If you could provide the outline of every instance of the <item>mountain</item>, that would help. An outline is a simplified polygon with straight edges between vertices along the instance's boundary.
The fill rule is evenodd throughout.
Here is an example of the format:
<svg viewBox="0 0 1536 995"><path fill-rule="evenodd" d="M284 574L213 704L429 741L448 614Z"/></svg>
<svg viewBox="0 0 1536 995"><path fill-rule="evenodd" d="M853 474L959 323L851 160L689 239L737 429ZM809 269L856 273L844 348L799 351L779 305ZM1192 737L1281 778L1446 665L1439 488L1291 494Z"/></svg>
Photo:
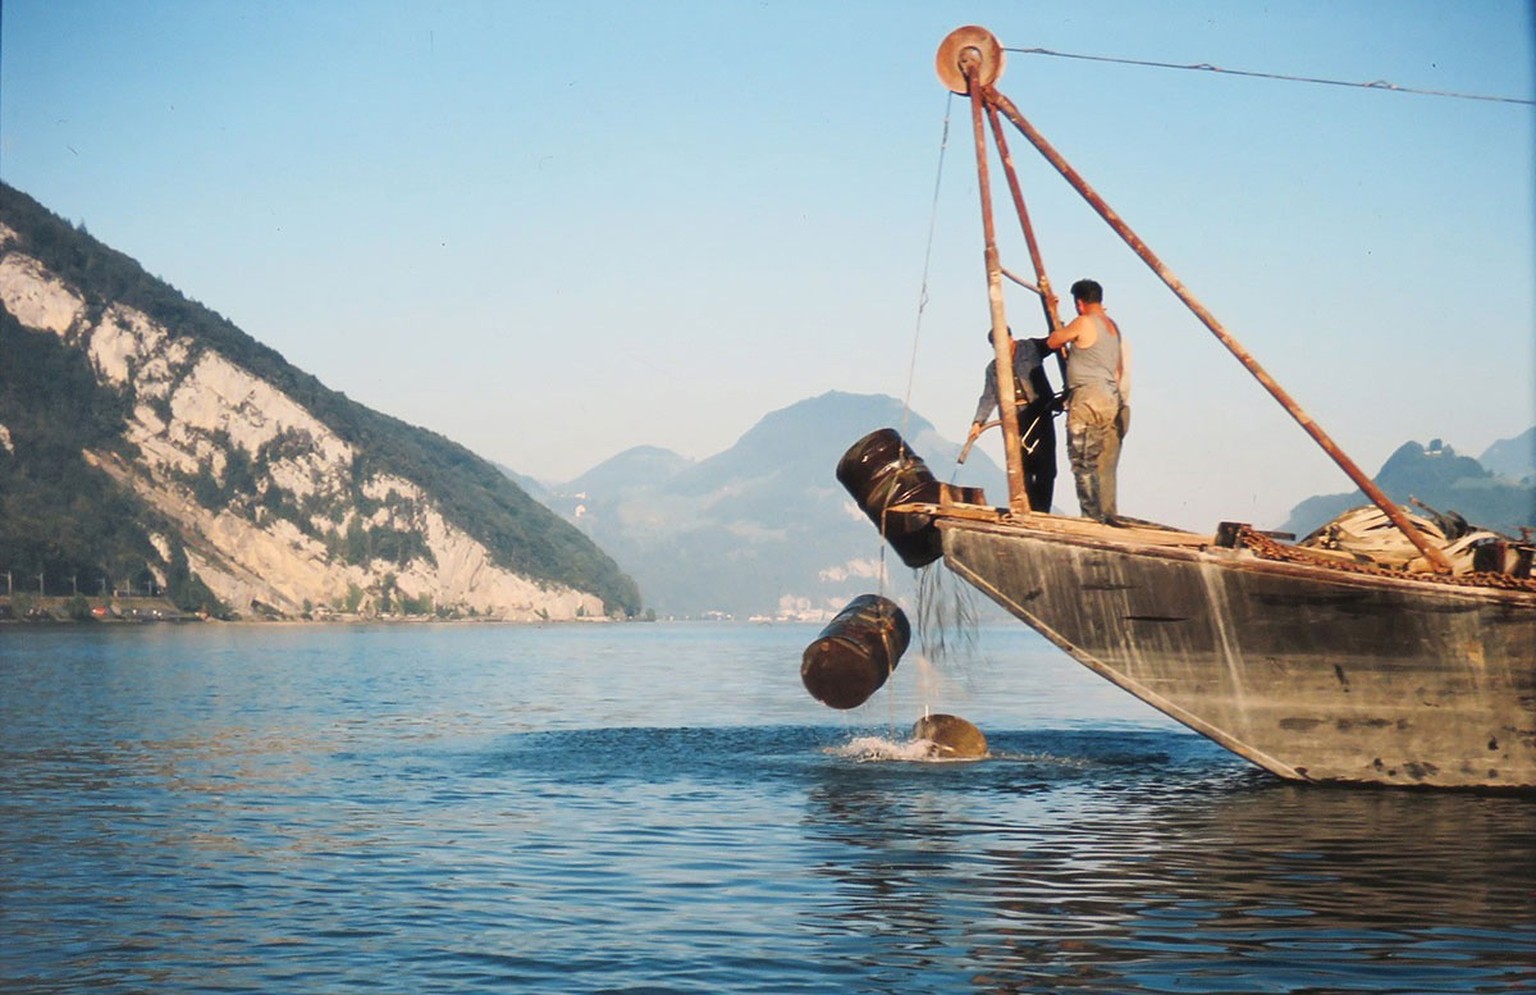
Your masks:
<svg viewBox="0 0 1536 995"><path fill-rule="evenodd" d="M589 534L638 580L650 605L660 613L695 617L710 614L816 617L841 608L853 595L878 590L883 546L876 530L835 478L836 465L851 444L879 427L898 427L937 478L948 480L960 446L939 436L931 424L890 397L831 392L768 414L727 450L696 463L665 449L641 446L619 454L551 492L550 505ZM985 486L991 495L1006 493L1005 476L979 452L969 459L958 482ZM892 552L884 553L888 592L912 592L915 578Z"/></svg>
<svg viewBox="0 0 1536 995"><path fill-rule="evenodd" d="M610 493L636 483L671 477L687 468L691 461L672 451L652 446L636 446L607 460L559 488L564 493L581 493L585 492Z"/></svg>
<svg viewBox="0 0 1536 995"><path fill-rule="evenodd" d="M511 468L499 463L493 462L492 465L503 474L508 477L523 491L531 497L543 504L549 496L549 491L547 487L535 478L522 474Z"/></svg>
<svg viewBox="0 0 1536 995"><path fill-rule="evenodd" d="M137 263L71 226L19 191L0 183L0 564L0 570L37 578L48 593L154 587L166 590L183 607L231 613L304 614L312 610L462 614L521 619L633 613L640 606L636 585L586 536L530 497L496 468L448 439L359 405L295 367L218 315L144 272Z"/></svg>
<svg viewBox="0 0 1536 995"><path fill-rule="evenodd" d="M1478 458L1478 462L1487 470L1516 482L1536 479L1536 426L1513 438L1496 441Z"/></svg>
<svg viewBox="0 0 1536 995"><path fill-rule="evenodd" d="M1414 498L1440 512L1456 511L1472 524L1510 535L1518 535L1521 527L1536 527L1536 487L1527 473L1522 483L1492 472L1481 461L1460 455L1437 439L1426 445L1407 441L1387 459L1373 480L1392 501L1408 506ZM1305 536L1349 508L1371 503L1358 488L1354 492L1310 497L1297 505L1281 530ZM1497 454L1519 442L1505 439L1489 449ZM1520 437L1530 442L1531 431Z"/></svg>

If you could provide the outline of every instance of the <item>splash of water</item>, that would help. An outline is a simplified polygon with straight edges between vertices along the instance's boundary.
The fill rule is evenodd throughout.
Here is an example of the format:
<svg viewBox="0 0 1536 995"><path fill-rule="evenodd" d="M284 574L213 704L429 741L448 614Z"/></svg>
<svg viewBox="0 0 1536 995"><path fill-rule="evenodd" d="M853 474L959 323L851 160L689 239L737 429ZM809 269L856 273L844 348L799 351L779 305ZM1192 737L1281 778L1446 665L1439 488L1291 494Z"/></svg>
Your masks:
<svg viewBox="0 0 1536 995"><path fill-rule="evenodd" d="M1104 763L1096 758L1058 754L1048 751L1008 752L990 752L984 757L958 757L942 753L931 740L924 739L898 740L876 735L859 735L842 744L825 747L822 751L828 755L863 763L895 762L918 763L974 763L984 760L994 763L1014 763L1061 770L1082 770L1101 767Z"/></svg>
<svg viewBox="0 0 1536 995"><path fill-rule="evenodd" d="M956 577L940 561L919 570L916 613L918 645L913 661L924 716L931 714L937 701L942 700L945 687L956 673L963 674L969 661L976 658L978 617L975 591Z"/></svg>
<svg viewBox="0 0 1536 995"><path fill-rule="evenodd" d="M891 762L954 763L976 758L957 758L939 754L933 742L926 739L898 741L879 736L855 736L845 744L825 748L825 752L831 755L862 762Z"/></svg>

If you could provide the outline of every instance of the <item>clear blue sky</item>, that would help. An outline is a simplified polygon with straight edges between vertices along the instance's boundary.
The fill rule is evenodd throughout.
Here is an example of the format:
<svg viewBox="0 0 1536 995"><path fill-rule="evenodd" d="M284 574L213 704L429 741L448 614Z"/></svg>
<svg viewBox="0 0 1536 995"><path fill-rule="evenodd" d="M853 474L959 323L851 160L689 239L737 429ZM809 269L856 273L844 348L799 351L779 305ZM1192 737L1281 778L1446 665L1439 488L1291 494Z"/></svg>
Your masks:
<svg viewBox="0 0 1536 995"><path fill-rule="evenodd" d="M917 337L913 406L952 438L963 438L986 359L987 308L966 110L934 77L934 50L954 26L984 24L1007 45L1531 98L1532 5L1514 0L1443 2L941 2L225 2L4 0L0 55L0 175L348 395L544 480L561 481L630 446L654 443L700 459L726 448L767 412L831 389L905 396ZM1367 472L1405 440L1438 437L1470 455L1536 422L1531 107L1100 64L1013 53L999 86ZM1010 135L1054 282L1094 275L1135 348L1135 420L1122 466L1122 511L1202 529L1225 517L1274 524L1303 496L1349 488L1341 474L1015 134ZM954 124L942 171L927 309L917 312L946 112ZM1014 290L1008 301L1015 329L1037 334L1034 301ZM1003 225L1005 265L1029 269L1015 225ZM1065 474L1057 501L1076 510Z"/></svg>

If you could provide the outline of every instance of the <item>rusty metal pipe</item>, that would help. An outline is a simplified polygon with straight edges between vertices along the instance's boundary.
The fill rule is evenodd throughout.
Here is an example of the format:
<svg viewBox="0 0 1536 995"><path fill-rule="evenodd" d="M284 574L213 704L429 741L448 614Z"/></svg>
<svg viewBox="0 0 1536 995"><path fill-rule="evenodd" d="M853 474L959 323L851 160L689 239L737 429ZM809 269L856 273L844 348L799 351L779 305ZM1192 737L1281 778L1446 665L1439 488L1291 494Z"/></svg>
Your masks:
<svg viewBox="0 0 1536 995"><path fill-rule="evenodd" d="M1441 550L1432 544L1327 434L1194 296L1162 261L1103 199L1023 116L1011 102L990 85L979 96L973 92L973 100L981 99L1007 117L1061 175L1281 405L1431 563L1441 573L1452 573L1452 566Z"/></svg>
<svg viewBox="0 0 1536 995"><path fill-rule="evenodd" d="M1037 278L1038 290L1049 334L1061 327L1058 298L1051 285L1045 270L1043 259L1022 192L1006 137L999 121L997 107L988 103L987 110L993 134ZM1064 387L1067 377L1066 352L1062 350L1056 353L1058 370Z"/></svg>
<svg viewBox="0 0 1536 995"><path fill-rule="evenodd" d="M1024 481L1022 441L1017 418L1017 399L1014 391L1012 347L1002 289L1002 269L996 243L995 227L990 194L990 176L983 112L986 88L975 82L975 75L981 64L980 53L968 47L960 55L960 68L968 80L985 246L985 256L999 411L1003 431L1005 464L1009 491L1009 509L1018 515L1029 513L1030 508Z"/></svg>
<svg viewBox="0 0 1536 995"><path fill-rule="evenodd" d="M1044 312L1048 333L1057 330L1061 325L1058 299L1052 288L1044 266L1043 256L1031 221L1004 132L995 106L988 104L987 112L992 132L1036 276L1037 286Z"/></svg>

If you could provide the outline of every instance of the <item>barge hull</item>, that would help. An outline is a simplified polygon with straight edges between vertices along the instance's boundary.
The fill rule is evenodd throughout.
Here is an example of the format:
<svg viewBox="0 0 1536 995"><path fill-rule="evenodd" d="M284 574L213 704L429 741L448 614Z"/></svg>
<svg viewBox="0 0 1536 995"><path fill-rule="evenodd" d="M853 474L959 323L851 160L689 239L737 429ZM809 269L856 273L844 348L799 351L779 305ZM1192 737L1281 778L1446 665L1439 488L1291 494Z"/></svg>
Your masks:
<svg viewBox="0 0 1536 995"><path fill-rule="evenodd" d="M1518 789L1536 789L1536 595L1529 591L1488 592L1409 578L1350 575L1339 571L1260 559L1247 550L1118 540L1113 529L1083 535L1010 524L941 519L942 546L951 569L1090 669L1215 742L1282 777L1300 781Z"/></svg>

